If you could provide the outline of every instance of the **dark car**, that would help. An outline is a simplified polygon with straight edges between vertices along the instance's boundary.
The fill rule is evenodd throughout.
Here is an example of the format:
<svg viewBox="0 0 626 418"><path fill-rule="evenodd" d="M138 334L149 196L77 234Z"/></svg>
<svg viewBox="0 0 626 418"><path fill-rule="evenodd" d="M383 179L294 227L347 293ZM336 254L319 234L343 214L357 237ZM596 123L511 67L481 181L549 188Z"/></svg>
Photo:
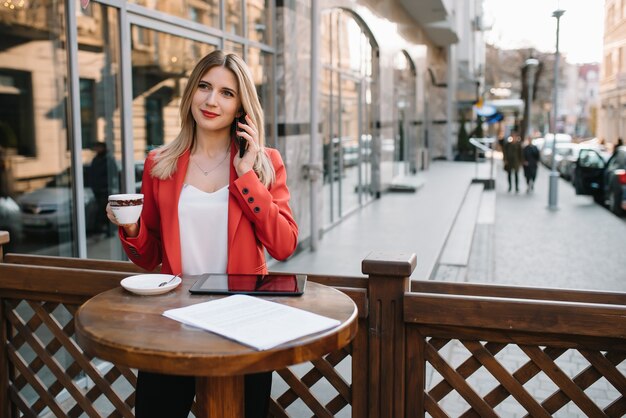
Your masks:
<svg viewBox="0 0 626 418"><path fill-rule="evenodd" d="M581 149L579 157L576 166L574 180L574 186L577 194L582 195L592 195L595 201L602 204L607 204L610 210L618 216L622 216L626 210L626 146L620 146L616 150L606 162L598 151L590 149Z"/></svg>
<svg viewBox="0 0 626 418"><path fill-rule="evenodd" d="M10 196L0 197L0 231L5 231L9 232L10 243L4 247L7 252L14 251L16 245L20 242L22 234L22 225L20 215L20 209L18 204Z"/></svg>
<svg viewBox="0 0 626 418"><path fill-rule="evenodd" d="M25 233L49 233L69 228L72 221L72 204L71 177L70 170L66 169L52 178L45 187L23 194L16 199L21 211L21 223ZM95 229L97 205L91 188L85 187L84 191L85 211L87 230L91 231Z"/></svg>
<svg viewBox="0 0 626 418"><path fill-rule="evenodd" d="M585 149L591 149L598 152L604 161L607 161L610 157L612 155L599 146L593 144L589 145L585 144L573 144L577 146L573 149L572 153L565 156L557 163L557 170L563 179L574 182L576 166L580 154L580 150Z"/></svg>

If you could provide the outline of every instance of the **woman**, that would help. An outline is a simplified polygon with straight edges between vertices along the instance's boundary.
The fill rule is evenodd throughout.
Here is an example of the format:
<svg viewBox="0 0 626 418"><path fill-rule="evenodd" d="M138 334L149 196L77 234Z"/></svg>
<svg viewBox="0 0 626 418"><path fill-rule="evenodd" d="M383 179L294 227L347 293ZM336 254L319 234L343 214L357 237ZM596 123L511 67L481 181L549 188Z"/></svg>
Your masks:
<svg viewBox="0 0 626 418"><path fill-rule="evenodd" d="M524 174L526 179L527 187L527 193L531 193L534 189L534 185L537 173L538 163L540 156L538 148L533 144L531 139L528 136L525 141L525 145L522 150L523 158Z"/></svg>
<svg viewBox="0 0 626 418"><path fill-rule="evenodd" d="M516 194L519 190L518 172L523 160L521 142L520 136L516 132L512 132L510 137L506 141L503 148L504 167L508 174L508 191L511 192L512 188L512 176L514 176Z"/></svg>
<svg viewBox="0 0 626 418"><path fill-rule="evenodd" d="M161 273L199 274L203 273L260 274L267 273L264 250L276 259L284 260L296 249L298 230L290 209L285 167L278 152L264 147L264 118L249 69L238 56L215 51L201 59L191 73L180 103L181 130L174 141L150 153L146 160L142 186L145 204L138 224L119 226L111 210L107 207L108 218L118 226L121 242L130 260L149 271L161 264ZM195 380L190 377L160 375L139 371L136 396L136 417L187 417L194 395ZM267 415L271 385L271 372L245 376L245 417L263 417ZM245 141L246 150L241 158L237 136ZM245 118L245 123L239 123L238 118Z"/></svg>

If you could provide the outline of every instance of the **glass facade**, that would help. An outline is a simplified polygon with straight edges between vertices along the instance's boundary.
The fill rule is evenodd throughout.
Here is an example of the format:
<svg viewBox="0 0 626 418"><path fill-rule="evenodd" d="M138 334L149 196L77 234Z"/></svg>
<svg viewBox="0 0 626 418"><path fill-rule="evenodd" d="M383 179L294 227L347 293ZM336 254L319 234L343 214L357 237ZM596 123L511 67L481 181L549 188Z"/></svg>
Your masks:
<svg viewBox="0 0 626 418"><path fill-rule="evenodd" d="M0 140L3 186L0 192L0 228L9 230L11 234L11 250L50 255L73 255L71 244L75 239L72 228L74 216L74 196L71 189L74 172L71 162L71 144L69 139L67 113L67 86L68 78L65 5L59 2L42 0L26 7L0 8L0 124L2 128ZM79 39L84 32L79 27Z"/></svg>
<svg viewBox="0 0 626 418"><path fill-rule="evenodd" d="M179 126L178 104L188 75L198 59L217 48L240 54L250 65L266 116L266 134L269 145L275 143L274 114L274 85L271 4L270 0L200 0L181 2L137 0L119 3L119 7L93 1L83 10L76 0L56 1L43 0L12 9L0 7L0 228L11 233L10 251L35 254L112 259L124 259L116 232L105 217L104 210L108 194L140 190L145 157L150 150L175 139Z"/></svg>
<svg viewBox="0 0 626 418"><path fill-rule="evenodd" d="M149 0L129 0L129 2L152 10L164 13L168 15L190 20L213 28L220 28L220 0L193 0L187 1Z"/></svg>
<svg viewBox="0 0 626 418"><path fill-rule="evenodd" d="M333 9L322 12L321 41L321 59L322 63L320 107L322 125L324 184L324 226L330 226L371 198L372 130L373 132L371 95L372 83L372 63L374 51L370 37L352 13L341 9Z"/></svg>
<svg viewBox="0 0 626 418"><path fill-rule="evenodd" d="M270 1L268 0L248 0L246 4L247 38L252 41L266 44L270 43L271 37L271 28Z"/></svg>
<svg viewBox="0 0 626 418"><path fill-rule="evenodd" d="M415 154L417 151L417 129L411 117L416 111L416 71L412 61L405 51L399 51L394 58L394 139L393 148L394 176L401 176L410 174L410 172L415 172Z"/></svg>

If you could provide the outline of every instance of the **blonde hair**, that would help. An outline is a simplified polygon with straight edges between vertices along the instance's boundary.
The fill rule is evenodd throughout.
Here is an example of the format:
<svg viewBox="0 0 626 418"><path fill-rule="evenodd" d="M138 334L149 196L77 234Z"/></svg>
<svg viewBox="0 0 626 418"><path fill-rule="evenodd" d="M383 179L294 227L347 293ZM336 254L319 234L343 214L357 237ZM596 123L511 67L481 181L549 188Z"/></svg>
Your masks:
<svg viewBox="0 0 626 418"><path fill-rule="evenodd" d="M201 79L211 68L220 66L229 70L235 75L238 85L239 96L243 110L251 118L258 130L258 138L260 149L254 162L253 169L263 184L268 188L275 180L274 168L265 150L264 117L250 70L245 62L238 56L234 54L224 54L221 50L216 50L203 57L196 65L190 74L181 99L180 108L181 129L174 141L159 148L155 155L155 164L149 174L160 179L166 179L172 176L177 167L177 161L180 156L194 145L195 137L195 122L192 115L191 108L192 100Z"/></svg>

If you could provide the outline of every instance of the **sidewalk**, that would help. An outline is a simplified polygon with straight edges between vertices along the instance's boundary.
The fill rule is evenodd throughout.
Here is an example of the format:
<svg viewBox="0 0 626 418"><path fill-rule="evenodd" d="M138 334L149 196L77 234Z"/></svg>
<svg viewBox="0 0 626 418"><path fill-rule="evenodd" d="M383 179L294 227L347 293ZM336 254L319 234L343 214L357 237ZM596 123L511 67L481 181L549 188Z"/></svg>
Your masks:
<svg viewBox="0 0 626 418"><path fill-rule="evenodd" d="M438 262L446 246L453 245L448 239L466 196L476 169L474 163L437 161L433 163L428 171L421 172L412 180L422 185L416 193L388 193L365 207L325 233L316 252L304 250L287 261L272 264L269 270L334 275L361 276L361 261L372 251L416 253L417 267L411 276L412 280L435 279L531 286L626 291L625 269L626 261L620 253L626 234L626 218L618 218L586 196L576 196L570 183L558 180L557 211L548 210L548 169L540 166L534 193L527 195L523 176L520 170L520 194L508 193L506 175L499 160L495 166L496 190L482 192L475 228L468 231L473 234L468 266L449 266ZM456 267L456 275L453 279L445 270Z"/></svg>
<svg viewBox="0 0 626 418"><path fill-rule="evenodd" d="M502 169L497 184L495 243L495 276L498 284L622 291L626 291L626 260L623 250L626 239L626 218L619 218L606 209L595 203L590 196L576 196L572 184L559 179L557 190L558 211L548 210L549 170L542 166L539 170L534 194L507 194L505 173ZM471 277L469 281L478 281L480 277Z"/></svg>
<svg viewBox="0 0 626 418"><path fill-rule="evenodd" d="M361 276L361 262L371 251L387 251L417 254L417 266L411 277L413 279L428 279L436 263L475 170L473 163L435 162L427 172L422 172L410 179L420 187L416 193L388 193L348 217L339 224L325 233L319 243L319 249L315 252L306 250L296 255L287 261L270 265L270 270L349 276Z"/></svg>

